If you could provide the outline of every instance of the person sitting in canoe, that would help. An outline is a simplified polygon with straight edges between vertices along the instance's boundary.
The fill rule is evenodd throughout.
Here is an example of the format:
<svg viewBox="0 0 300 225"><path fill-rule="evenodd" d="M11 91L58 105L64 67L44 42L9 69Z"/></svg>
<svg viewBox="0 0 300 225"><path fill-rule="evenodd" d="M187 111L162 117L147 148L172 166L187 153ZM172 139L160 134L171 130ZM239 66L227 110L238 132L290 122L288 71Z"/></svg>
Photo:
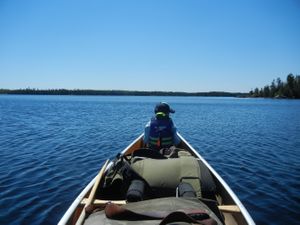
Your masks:
<svg viewBox="0 0 300 225"><path fill-rule="evenodd" d="M176 113L166 102L161 102L156 105L154 110L155 114L151 119L145 126L144 139L144 143L151 149L158 150L163 149L167 149L174 145L176 146L180 143L180 139L177 135L177 129L169 115L171 113Z"/></svg>

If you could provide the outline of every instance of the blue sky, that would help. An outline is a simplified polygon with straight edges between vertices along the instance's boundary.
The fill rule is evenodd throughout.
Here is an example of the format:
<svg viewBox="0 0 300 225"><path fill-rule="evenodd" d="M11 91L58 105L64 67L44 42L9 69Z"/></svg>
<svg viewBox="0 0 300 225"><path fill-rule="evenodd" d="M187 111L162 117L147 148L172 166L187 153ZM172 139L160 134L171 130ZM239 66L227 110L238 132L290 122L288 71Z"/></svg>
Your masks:
<svg viewBox="0 0 300 225"><path fill-rule="evenodd" d="M255 0L251 1L177 0L97 1L53 0L49 1L17 0L0 0L0 88L50 88L119 90L174 91L196 92L213 91L247 92L256 87L262 87L278 77L284 80L289 73L300 74L300 0Z"/></svg>

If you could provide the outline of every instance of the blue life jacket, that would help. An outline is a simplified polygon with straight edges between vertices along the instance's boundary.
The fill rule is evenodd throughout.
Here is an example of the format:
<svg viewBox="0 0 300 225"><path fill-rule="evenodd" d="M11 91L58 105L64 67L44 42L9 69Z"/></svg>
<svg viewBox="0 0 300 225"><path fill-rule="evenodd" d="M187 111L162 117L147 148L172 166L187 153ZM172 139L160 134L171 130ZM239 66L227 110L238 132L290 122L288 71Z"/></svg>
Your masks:
<svg viewBox="0 0 300 225"><path fill-rule="evenodd" d="M162 118L153 117L151 120L150 126L149 139L149 147L153 149L157 149L158 150L162 148L167 148L173 145L173 134L172 130L173 126L173 122L170 117Z"/></svg>

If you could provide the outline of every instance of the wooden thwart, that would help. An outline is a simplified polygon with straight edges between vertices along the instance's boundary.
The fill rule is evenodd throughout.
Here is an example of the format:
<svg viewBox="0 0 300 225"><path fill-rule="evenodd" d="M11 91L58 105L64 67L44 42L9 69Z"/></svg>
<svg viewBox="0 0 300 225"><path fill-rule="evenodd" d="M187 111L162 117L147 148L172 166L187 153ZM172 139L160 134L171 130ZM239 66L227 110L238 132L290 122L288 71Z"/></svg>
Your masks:
<svg viewBox="0 0 300 225"><path fill-rule="evenodd" d="M113 203L119 205L124 205L126 204L126 200L104 200L96 199L93 201L93 205L104 205L109 203ZM89 199L85 198L81 201L81 204L85 205L88 200Z"/></svg>
<svg viewBox="0 0 300 225"><path fill-rule="evenodd" d="M236 205L219 205L218 207L220 211L226 213L226 212L231 213L237 213L241 212L238 206Z"/></svg>
<svg viewBox="0 0 300 225"><path fill-rule="evenodd" d="M96 199L93 201L93 205L97 206L98 205L104 205L109 203L113 203L119 205L123 205L127 204L126 201L127 200L106 200ZM220 211L226 213L226 212L231 213L237 213L241 212L238 206L236 205L219 205L218 207ZM81 203L83 205L87 205L88 199L86 198L84 198Z"/></svg>

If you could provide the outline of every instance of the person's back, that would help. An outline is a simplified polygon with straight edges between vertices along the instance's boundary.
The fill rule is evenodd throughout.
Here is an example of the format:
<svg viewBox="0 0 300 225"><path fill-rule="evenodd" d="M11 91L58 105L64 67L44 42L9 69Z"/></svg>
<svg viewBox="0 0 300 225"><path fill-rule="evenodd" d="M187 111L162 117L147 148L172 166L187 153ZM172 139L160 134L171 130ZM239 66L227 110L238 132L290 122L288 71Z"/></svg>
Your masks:
<svg viewBox="0 0 300 225"><path fill-rule="evenodd" d="M180 140L178 136L177 135L177 130L172 120L169 116L169 113L173 113L176 112L172 109L170 107L167 103L163 102L157 104L154 111L155 111L155 115L151 120L145 127L144 142L148 147L152 149L159 150L163 148L168 148L172 146L172 145L176 145L179 144Z"/></svg>

